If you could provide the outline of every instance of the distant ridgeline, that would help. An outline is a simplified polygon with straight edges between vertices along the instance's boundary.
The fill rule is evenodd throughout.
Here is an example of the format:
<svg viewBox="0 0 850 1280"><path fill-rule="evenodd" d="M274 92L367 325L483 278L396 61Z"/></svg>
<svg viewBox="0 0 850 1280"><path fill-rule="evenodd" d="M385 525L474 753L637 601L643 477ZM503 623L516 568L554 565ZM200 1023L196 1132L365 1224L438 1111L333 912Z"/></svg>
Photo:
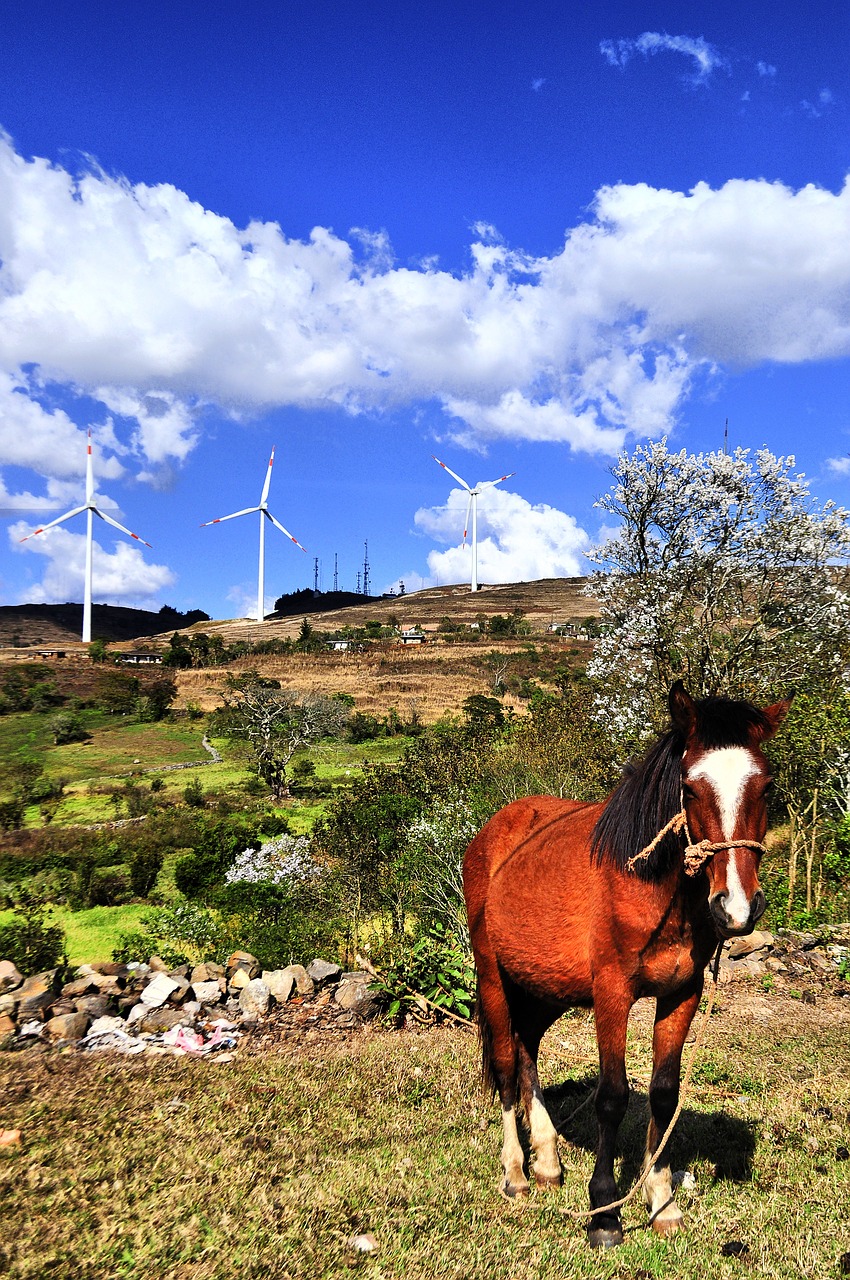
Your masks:
<svg viewBox="0 0 850 1280"><path fill-rule="evenodd" d="M384 598L347 591L314 592L312 588L305 588L283 595L275 600L274 615L282 617L327 611L364 604Z"/></svg>
<svg viewBox="0 0 850 1280"><path fill-rule="evenodd" d="M67 632L67 640L79 640L82 624L82 605L73 603L58 604L28 604L12 606L0 606L0 645L56 643L59 632ZM131 640L191 626L195 622L209 621L209 615L201 610L193 610L183 613L167 605L155 612L119 606L92 604L92 636L109 642Z"/></svg>

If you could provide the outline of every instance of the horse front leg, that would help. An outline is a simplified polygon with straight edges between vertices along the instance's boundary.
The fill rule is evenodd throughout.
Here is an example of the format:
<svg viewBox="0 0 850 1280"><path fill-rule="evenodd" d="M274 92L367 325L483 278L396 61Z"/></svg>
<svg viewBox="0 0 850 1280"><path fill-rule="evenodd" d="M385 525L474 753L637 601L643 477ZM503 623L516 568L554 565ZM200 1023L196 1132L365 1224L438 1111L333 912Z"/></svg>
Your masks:
<svg viewBox="0 0 850 1280"><path fill-rule="evenodd" d="M613 989L602 989L597 985L594 992L596 1030L600 1063L600 1075L595 1098L595 1106L598 1124L598 1141L595 1167L589 1186L590 1205L594 1209L618 1200L618 1193L614 1175L614 1163L617 1133L627 1108L629 1091L625 1062L626 1033L629 1013L633 1000L630 992L618 986ZM622 1243L623 1237L620 1210L592 1214L588 1229L589 1244L594 1247L610 1247Z"/></svg>
<svg viewBox="0 0 850 1280"><path fill-rule="evenodd" d="M679 1098L682 1049L702 992L701 978L698 987L657 1000L653 1040L653 1069L649 1093L651 1117L647 1132L646 1151L643 1167L645 1171L675 1112ZM653 1229L662 1236L674 1236L683 1223L683 1216L675 1202L668 1154L664 1154L653 1166L643 1185L643 1193Z"/></svg>

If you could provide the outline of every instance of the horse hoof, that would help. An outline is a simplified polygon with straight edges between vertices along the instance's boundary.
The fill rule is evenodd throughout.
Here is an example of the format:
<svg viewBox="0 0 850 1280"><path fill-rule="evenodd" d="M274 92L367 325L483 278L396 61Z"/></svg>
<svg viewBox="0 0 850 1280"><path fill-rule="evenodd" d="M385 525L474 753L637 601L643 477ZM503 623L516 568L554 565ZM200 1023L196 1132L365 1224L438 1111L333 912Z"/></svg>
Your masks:
<svg viewBox="0 0 850 1280"><path fill-rule="evenodd" d="M606 1249L618 1246L623 1243L623 1233L620 1226L613 1228L588 1228L588 1241L591 1247L597 1249L602 1248Z"/></svg>
<svg viewBox="0 0 850 1280"><path fill-rule="evenodd" d="M684 1217L680 1210L676 1209L671 1211L666 1211L653 1218L651 1224L654 1231L661 1237L670 1238L676 1235L683 1225Z"/></svg>
<svg viewBox="0 0 850 1280"><path fill-rule="evenodd" d="M554 1175L545 1175L534 1171L535 1182L538 1189L553 1189L560 1188L562 1184L562 1176L560 1172Z"/></svg>
<svg viewBox="0 0 850 1280"><path fill-rule="evenodd" d="M527 1198L530 1193L530 1188L528 1182L516 1183L512 1183L506 1177L500 1185L500 1193L506 1198L510 1200L519 1200Z"/></svg>

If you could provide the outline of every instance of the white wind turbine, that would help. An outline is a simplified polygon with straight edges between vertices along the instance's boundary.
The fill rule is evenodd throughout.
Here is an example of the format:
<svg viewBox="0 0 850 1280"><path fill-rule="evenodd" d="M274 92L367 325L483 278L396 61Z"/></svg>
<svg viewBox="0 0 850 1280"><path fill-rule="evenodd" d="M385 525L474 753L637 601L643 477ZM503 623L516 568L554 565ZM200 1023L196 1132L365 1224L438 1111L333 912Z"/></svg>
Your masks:
<svg viewBox="0 0 850 1280"><path fill-rule="evenodd" d="M465 545L470 525L470 511L471 513L471 545L472 557L471 580L471 592L478 592L477 544L477 500L480 493L484 490L499 484L517 473L508 473L495 480L478 484L473 488L464 480L436 457L432 455L435 461L455 479L469 493L463 537Z"/></svg>
<svg viewBox="0 0 850 1280"><path fill-rule="evenodd" d="M291 541L303 551L307 551L297 540L268 510L267 501L271 479L275 448L273 446L259 504L257 506L241 510L235 513L204 523L199 527L206 527L237 517L255 512L259 513L259 567L258 582L257 623L264 621L264 548L265 528L264 519L266 518Z"/></svg>
<svg viewBox="0 0 850 1280"><path fill-rule="evenodd" d="M95 502L92 457L92 431L88 429L86 473L86 500L84 505L78 507L37 529L19 541L23 542L86 511L87 515L86 544L82 633L81 638L83 643L91 643L93 539L93 514L134 539L151 548L149 543L98 508Z"/></svg>

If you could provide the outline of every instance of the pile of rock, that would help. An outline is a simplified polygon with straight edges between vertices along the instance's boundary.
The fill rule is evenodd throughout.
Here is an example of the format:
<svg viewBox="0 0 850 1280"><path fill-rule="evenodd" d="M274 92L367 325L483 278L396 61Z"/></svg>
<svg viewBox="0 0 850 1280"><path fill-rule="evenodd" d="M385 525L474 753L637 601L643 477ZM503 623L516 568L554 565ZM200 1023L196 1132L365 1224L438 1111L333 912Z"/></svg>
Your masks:
<svg viewBox="0 0 850 1280"><path fill-rule="evenodd" d="M274 971L263 970L256 956L236 950L224 965L210 963L170 968L156 955L144 963L104 962L79 966L70 982L62 983L57 969L24 978L10 961L0 961L0 1047L14 1047L18 1042L35 1039L62 1045L139 1049L131 1040L179 1047L221 1045L223 1028L231 1033L254 1026L280 1005L312 996L320 987L351 1022L370 1016L376 1007L368 973L343 973L340 966L317 958L307 968L294 964ZM177 1028L193 1033L194 1039L174 1035Z"/></svg>

